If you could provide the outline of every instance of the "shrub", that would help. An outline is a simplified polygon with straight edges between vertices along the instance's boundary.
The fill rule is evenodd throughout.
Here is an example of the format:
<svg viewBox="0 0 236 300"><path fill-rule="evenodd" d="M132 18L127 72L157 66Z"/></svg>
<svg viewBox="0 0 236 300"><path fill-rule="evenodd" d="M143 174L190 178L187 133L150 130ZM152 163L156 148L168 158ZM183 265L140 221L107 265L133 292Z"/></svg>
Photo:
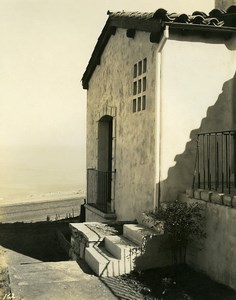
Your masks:
<svg viewBox="0 0 236 300"><path fill-rule="evenodd" d="M172 252L173 264L181 263L185 263L186 259L186 251L188 244L194 240L199 239L205 237L204 224L205 217L204 216L202 207L198 203L188 204L184 202L175 200L177 201L171 202L166 203L168 204L163 205L157 210L148 212L147 215L150 218L156 223L163 221L164 225L164 232L168 237L168 242L171 248Z"/></svg>

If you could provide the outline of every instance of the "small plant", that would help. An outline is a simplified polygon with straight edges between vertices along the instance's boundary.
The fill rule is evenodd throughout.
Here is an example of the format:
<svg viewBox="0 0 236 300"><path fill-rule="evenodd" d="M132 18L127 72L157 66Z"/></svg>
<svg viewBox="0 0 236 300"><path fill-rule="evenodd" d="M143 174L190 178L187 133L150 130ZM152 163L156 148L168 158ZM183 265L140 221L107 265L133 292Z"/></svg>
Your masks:
<svg viewBox="0 0 236 300"><path fill-rule="evenodd" d="M188 204L184 202L175 200L174 202L169 202L162 206L157 210L146 213L152 220L156 223L163 221L164 225L164 232L168 237L168 242L171 248L173 261L174 264L185 263L186 259L186 252L188 244L194 240L202 238L206 236L203 228L204 222L205 217L204 216L202 207L198 203Z"/></svg>

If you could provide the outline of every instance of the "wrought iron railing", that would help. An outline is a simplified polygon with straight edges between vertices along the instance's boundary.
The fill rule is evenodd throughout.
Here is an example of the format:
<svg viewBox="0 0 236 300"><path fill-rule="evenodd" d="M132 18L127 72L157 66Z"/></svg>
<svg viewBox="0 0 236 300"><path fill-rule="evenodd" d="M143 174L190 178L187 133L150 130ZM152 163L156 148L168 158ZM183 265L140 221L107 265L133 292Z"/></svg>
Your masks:
<svg viewBox="0 0 236 300"><path fill-rule="evenodd" d="M106 213L111 212L111 185L112 173L110 172L106 172L93 169L88 169L87 172L87 202L88 204L97 208L101 211Z"/></svg>
<svg viewBox="0 0 236 300"><path fill-rule="evenodd" d="M236 171L236 162L235 158L236 150L236 130L231 130L229 131L213 132L199 133L197 140L197 147L193 187L205 189L218 191L224 193L226 192L229 193L235 192L236 183L236 179L235 175Z"/></svg>

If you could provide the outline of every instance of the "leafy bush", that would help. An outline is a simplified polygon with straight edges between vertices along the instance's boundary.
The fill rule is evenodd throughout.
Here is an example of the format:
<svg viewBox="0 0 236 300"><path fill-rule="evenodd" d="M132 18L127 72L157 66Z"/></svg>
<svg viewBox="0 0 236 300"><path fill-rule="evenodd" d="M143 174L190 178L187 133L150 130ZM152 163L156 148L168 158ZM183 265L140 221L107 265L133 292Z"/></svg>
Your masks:
<svg viewBox="0 0 236 300"><path fill-rule="evenodd" d="M148 212L147 215L150 218L157 224L162 220L164 224L164 232L168 237L168 241L172 251L173 259L174 264L181 263L185 263L186 257L186 251L188 244L194 240L199 239L205 237L204 224L205 217L204 216L202 207L197 203L187 204L186 202L178 201L177 200L173 202L169 202L162 206L157 210Z"/></svg>

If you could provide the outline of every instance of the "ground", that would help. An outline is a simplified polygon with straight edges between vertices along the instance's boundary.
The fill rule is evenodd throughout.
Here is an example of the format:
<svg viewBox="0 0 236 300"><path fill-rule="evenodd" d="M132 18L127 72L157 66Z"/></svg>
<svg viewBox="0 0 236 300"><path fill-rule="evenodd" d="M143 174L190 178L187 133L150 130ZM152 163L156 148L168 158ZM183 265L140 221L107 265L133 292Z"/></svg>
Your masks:
<svg viewBox="0 0 236 300"><path fill-rule="evenodd" d="M56 236L57 229L64 233L64 235L68 237L69 231L68 225L71 220L69 219L63 222L49 222L27 223L18 223L0 224L0 300L4 299L4 295L10 295L8 272L7 266L4 255L5 249L9 249L28 256L44 261L67 261L69 258L67 254L59 245ZM78 222L76 217L74 221Z"/></svg>
<svg viewBox="0 0 236 300"><path fill-rule="evenodd" d="M7 266L5 260L4 254L4 250L0 245L0 299L4 299L5 295L11 294L10 293L9 282Z"/></svg>
<svg viewBox="0 0 236 300"><path fill-rule="evenodd" d="M181 266L177 268L172 268L154 269L141 272L136 272L118 277L102 278L102 281L118 299L134 300L141 299L151 300L155 299L164 300L236 300L236 292L211 280L203 274L196 272L185 266ZM59 245L55 233L59 230L64 234L69 242L70 234L68 224L71 220L64 222L44 222L27 224L23 223L5 224L0 224L0 300L4 299L4 296L10 294L7 267L4 258L4 249L3 247L45 262L51 262L66 261L70 258Z"/></svg>
<svg viewBox="0 0 236 300"><path fill-rule="evenodd" d="M117 280L121 281L121 285L124 284L129 286L133 292L139 295L140 299L151 300L155 299L164 300L212 300L210 299L219 300L236 300L236 292L225 286L217 283L202 273L197 272L186 266L179 266L175 268L162 268L149 270L138 273L137 271L130 274L124 275L117 277ZM127 297L121 299L135 299Z"/></svg>

